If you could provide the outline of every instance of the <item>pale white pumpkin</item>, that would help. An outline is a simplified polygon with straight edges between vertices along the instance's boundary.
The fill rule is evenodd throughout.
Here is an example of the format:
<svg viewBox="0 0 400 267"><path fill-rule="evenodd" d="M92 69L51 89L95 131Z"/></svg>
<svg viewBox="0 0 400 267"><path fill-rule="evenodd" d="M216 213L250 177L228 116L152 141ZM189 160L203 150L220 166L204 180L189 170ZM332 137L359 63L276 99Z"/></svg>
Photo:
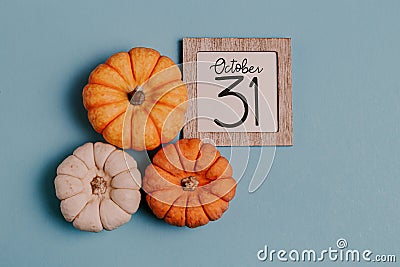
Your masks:
<svg viewBox="0 0 400 267"><path fill-rule="evenodd" d="M104 229L108 230L112 230L128 222L133 214L137 211L141 198L140 194L141 180L141 175L137 167L137 163L130 155L123 151L118 149L111 145L98 142L96 143L87 143L79 147L58 166L57 171L57 176L54 182L57 196L61 201L60 208L65 219L69 222L73 222L73 226L81 230L87 231L98 232Z"/></svg>

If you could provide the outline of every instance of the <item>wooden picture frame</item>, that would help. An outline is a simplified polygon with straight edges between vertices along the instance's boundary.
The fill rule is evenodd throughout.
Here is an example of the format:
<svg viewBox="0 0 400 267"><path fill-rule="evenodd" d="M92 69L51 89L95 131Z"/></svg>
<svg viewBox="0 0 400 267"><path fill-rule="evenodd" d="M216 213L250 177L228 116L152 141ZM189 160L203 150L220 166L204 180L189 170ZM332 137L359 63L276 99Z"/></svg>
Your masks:
<svg viewBox="0 0 400 267"><path fill-rule="evenodd" d="M216 146L293 146L292 113L292 89L291 38L183 38L183 79L187 84L189 96L189 105L187 115L187 123L183 129L183 138L189 138L210 139ZM275 52L277 57L276 63L277 73L277 98L278 126L276 132L199 132L197 121L198 116L197 97L197 82L187 82L190 81L197 81L197 65L192 63L197 61L197 54L204 51L229 52L250 52L254 51L265 52Z"/></svg>

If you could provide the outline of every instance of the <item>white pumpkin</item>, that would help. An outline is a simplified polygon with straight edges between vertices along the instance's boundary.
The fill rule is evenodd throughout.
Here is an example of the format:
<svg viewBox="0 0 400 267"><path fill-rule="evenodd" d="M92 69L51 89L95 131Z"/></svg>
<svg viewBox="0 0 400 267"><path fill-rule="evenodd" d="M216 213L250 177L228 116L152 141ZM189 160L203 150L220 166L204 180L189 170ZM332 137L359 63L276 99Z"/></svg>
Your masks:
<svg viewBox="0 0 400 267"><path fill-rule="evenodd" d="M137 211L141 198L139 190L141 186L141 175L137 167L136 161L128 154L121 150L117 149L111 145L98 142L96 143L87 143L77 149L58 166L57 171L57 176L54 182L57 196L61 201L60 208L65 219L69 222L73 222L73 226L80 230L98 232L104 229L108 230L112 230L128 222L133 214Z"/></svg>

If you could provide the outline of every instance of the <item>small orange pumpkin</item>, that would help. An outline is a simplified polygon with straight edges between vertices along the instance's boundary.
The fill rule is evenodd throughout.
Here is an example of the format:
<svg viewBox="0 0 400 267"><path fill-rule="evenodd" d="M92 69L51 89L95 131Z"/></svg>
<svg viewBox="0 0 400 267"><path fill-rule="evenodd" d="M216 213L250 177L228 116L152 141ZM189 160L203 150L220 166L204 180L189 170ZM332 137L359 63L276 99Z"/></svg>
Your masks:
<svg viewBox="0 0 400 267"><path fill-rule="evenodd" d="M229 202L234 198L236 187L236 183L232 176L232 169L227 159L221 156L219 151L211 144L203 143L198 139L183 139L174 144L169 144L156 153L151 164L146 168L145 175L143 179L143 188L147 194L146 199L149 206L153 212L158 218L163 219L169 224L179 226L187 226L192 228L204 225L211 221L219 219L228 208Z"/></svg>
<svg viewBox="0 0 400 267"><path fill-rule="evenodd" d="M179 132L183 126L187 105L188 98L186 85L181 81L181 73L177 65L169 58L161 55L154 49L138 47L126 52L117 53L108 58L106 62L96 67L90 75L88 83L83 90L83 99L84 105L88 112L89 121L97 132L102 133L104 137L109 143L122 148L132 148L136 150L151 150L157 147L162 143L170 142Z"/></svg>

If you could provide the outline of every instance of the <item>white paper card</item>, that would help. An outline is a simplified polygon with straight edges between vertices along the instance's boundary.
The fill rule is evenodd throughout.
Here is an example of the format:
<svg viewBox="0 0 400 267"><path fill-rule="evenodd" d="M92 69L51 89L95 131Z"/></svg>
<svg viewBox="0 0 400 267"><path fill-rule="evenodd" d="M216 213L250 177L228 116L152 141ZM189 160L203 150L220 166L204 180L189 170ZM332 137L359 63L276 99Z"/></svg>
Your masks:
<svg viewBox="0 0 400 267"><path fill-rule="evenodd" d="M198 128L198 132L278 132L277 81L277 56L276 52L197 52L197 90Z"/></svg>

